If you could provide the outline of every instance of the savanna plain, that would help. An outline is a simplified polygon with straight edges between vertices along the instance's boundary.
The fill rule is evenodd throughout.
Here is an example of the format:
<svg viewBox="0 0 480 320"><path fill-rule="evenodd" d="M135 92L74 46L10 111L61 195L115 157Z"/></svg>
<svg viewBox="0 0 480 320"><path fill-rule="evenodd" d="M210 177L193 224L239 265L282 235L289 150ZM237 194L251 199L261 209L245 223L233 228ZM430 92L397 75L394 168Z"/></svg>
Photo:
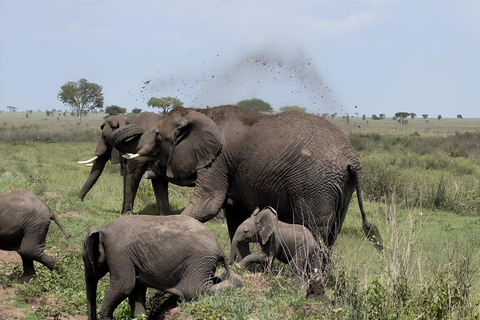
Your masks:
<svg viewBox="0 0 480 320"><path fill-rule="evenodd" d="M344 130L358 153L363 166L363 195L369 220L377 225L386 249L380 254L363 235L360 213L355 195L351 202L343 228L333 249L330 263L325 271L325 293L328 299L312 299L292 287L288 266L276 261L270 274L264 274L259 268L246 271L231 267L246 281L243 287L201 297L195 301L170 304L168 294L148 289L148 315L140 319L480 319L480 130L480 119L414 119L403 125L389 118L378 121L336 117L330 120ZM91 169L76 163L92 157L100 134L100 126L106 114L88 114L79 127L75 117L61 115L48 117L43 113L33 113L27 118L20 112L2 112L0 116L0 193L15 189L31 190L47 202L72 237L67 240L55 224L51 223L45 252L58 258L56 270L51 272L42 265L36 264L37 276L27 284L16 284L15 280L22 272L21 261L17 254L0 251L0 319L86 319L86 302L83 264L80 252L83 240L91 226L101 226L120 216L123 184L119 166L108 164L103 174L82 203L77 197ZM142 180L135 204L135 214L159 214L149 180ZM170 185L170 210L178 215L187 204L193 189ZM220 216L207 223L229 256L230 246L226 225ZM124 301L115 312L115 319L130 319L128 302ZM108 275L100 281L97 299L99 305L108 286Z"/></svg>

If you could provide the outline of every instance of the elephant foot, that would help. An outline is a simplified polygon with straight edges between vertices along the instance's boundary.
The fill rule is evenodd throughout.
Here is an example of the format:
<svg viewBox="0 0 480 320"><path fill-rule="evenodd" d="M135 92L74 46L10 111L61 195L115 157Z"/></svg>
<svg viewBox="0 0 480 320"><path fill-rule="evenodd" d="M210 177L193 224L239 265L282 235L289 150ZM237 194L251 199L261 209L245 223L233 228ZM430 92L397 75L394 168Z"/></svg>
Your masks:
<svg viewBox="0 0 480 320"><path fill-rule="evenodd" d="M25 274L21 276L17 279L17 283L22 284L27 283L35 276L33 275L25 275Z"/></svg>

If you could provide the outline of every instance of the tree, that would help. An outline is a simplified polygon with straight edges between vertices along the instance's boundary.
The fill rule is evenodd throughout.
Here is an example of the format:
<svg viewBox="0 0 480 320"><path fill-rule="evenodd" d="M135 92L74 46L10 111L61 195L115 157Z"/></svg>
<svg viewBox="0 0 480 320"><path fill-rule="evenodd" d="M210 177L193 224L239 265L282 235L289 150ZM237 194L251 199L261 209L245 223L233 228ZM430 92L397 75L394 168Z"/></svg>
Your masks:
<svg viewBox="0 0 480 320"><path fill-rule="evenodd" d="M415 113L409 113L409 117L410 116L412 120L417 116Z"/></svg>
<svg viewBox="0 0 480 320"><path fill-rule="evenodd" d="M322 113L322 115L320 115L324 118L326 118L330 115L327 113Z"/></svg>
<svg viewBox="0 0 480 320"><path fill-rule="evenodd" d="M412 115L411 113L405 112L399 112L395 113L395 118L397 119L396 121L402 124L407 124L408 122L407 117Z"/></svg>
<svg viewBox="0 0 480 320"><path fill-rule="evenodd" d="M293 111L306 112L306 108L301 107L297 106L285 106L280 108L280 112Z"/></svg>
<svg viewBox="0 0 480 320"><path fill-rule="evenodd" d="M260 99L258 99L252 98L254 99L247 100L243 100L237 103L237 106L243 107L249 109L260 112L271 113L273 112L271 105L267 103Z"/></svg>
<svg viewBox="0 0 480 320"><path fill-rule="evenodd" d="M16 112L17 108L13 106L8 106L7 109L9 109L10 112Z"/></svg>
<svg viewBox="0 0 480 320"><path fill-rule="evenodd" d="M122 114L126 113L126 108L122 108L118 106L114 105L112 105L105 108L105 113L106 113L111 116L114 115Z"/></svg>
<svg viewBox="0 0 480 320"><path fill-rule="evenodd" d="M443 118L441 117L443 116L439 115L437 116L438 120L441 120Z"/></svg>
<svg viewBox="0 0 480 320"><path fill-rule="evenodd" d="M428 114L422 114L423 119L427 119L428 118Z"/></svg>
<svg viewBox="0 0 480 320"><path fill-rule="evenodd" d="M380 120L384 120L386 117L386 115L382 113L383 114L379 114L379 116Z"/></svg>
<svg viewBox="0 0 480 320"><path fill-rule="evenodd" d="M380 119L376 114L372 114L372 115L371 119L374 120L380 120Z"/></svg>
<svg viewBox="0 0 480 320"><path fill-rule="evenodd" d="M150 107L162 108L163 109L162 113L165 114L171 109L176 106L183 106L184 103L178 99L173 97L163 97L159 98L153 97L146 103Z"/></svg>
<svg viewBox="0 0 480 320"><path fill-rule="evenodd" d="M463 119L463 116L460 114L458 114L457 117L457 119Z"/></svg>
<svg viewBox="0 0 480 320"><path fill-rule="evenodd" d="M132 111L132 114L137 114L143 111L141 110L143 109L136 108L135 107Z"/></svg>
<svg viewBox="0 0 480 320"><path fill-rule="evenodd" d="M62 86L60 91L58 92L57 97L60 101L71 108L72 112L75 112L78 116L77 126L81 124L81 118L84 112L103 107L104 96L102 92L102 86L97 84L88 82L87 80L82 78L76 82L69 82Z"/></svg>

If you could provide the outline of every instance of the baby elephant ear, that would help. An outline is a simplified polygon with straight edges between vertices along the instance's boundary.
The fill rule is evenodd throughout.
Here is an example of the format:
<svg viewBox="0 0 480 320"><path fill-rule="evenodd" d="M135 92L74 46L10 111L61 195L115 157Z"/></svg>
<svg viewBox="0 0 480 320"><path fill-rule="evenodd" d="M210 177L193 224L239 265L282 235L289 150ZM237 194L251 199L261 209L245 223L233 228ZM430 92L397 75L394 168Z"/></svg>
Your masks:
<svg viewBox="0 0 480 320"><path fill-rule="evenodd" d="M275 215L269 210L264 209L257 214L259 218L259 234L262 241L262 244L265 245L272 235L276 227L277 223L277 219Z"/></svg>
<svg viewBox="0 0 480 320"><path fill-rule="evenodd" d="M167 176L171 178L185 178L190 176L198 170L211 164L219 153L222 147L220 130L213 120L206 116L196 111L190 111L177 120L173 119L175 129L173 135L175 140L174 147L167 164Z"/></svg>
<svg viewBox="0 0 480 320"><path fill-rule="evenodd" d="M257 207L256 207L252 214L252 216L256 216L260 211L261 210Z"/></svg>

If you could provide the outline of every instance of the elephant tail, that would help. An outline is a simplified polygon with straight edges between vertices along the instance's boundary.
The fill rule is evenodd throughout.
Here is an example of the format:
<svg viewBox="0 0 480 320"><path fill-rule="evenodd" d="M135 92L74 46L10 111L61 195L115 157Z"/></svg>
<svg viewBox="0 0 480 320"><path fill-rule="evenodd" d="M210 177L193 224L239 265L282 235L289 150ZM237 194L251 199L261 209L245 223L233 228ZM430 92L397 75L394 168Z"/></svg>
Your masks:
<svg viewBox="0 0 480 320"><path fill-rule="evenodd" d="M62 225L61 225L56 216L52 213L51 217L51 221L52 219L57 225L60 229L67 239L69 239L71 237L66 231Z"/></svg>
<svg viewBox="0 0 480 320"><path fill-rule="evenodd" d="M363 196L361 186L361 182L360 169L349 166L350 171L354 177L355 181L355 185L359 207L362 215L363 230L367 238L373 243L375 247L379 252L383 251L384 246L383 245L383 241L378 230L376 226L368 221L366 215L363 205Z"/></svg>

